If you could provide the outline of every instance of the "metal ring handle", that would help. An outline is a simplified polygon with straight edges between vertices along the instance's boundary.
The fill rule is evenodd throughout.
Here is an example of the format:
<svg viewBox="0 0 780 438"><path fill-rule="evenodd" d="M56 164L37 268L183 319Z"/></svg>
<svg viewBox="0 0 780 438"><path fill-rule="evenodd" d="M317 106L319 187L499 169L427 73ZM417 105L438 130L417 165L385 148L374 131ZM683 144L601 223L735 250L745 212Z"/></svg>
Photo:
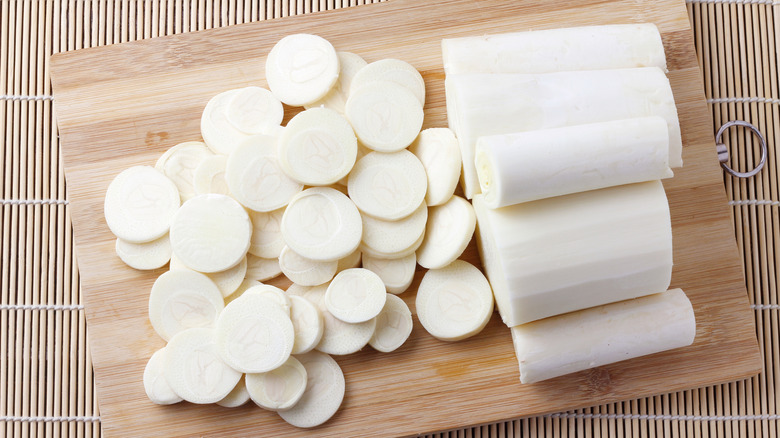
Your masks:
<svg viewBox="0 0 780 438"><path fill-rule="evenodd" d="M716 142L716 148L720 163L724 170L735 177L748 178L757 174L764 167L767 157L767 145L764 137L758 129L753 125L747 122L739 120L730 121L721 126L717 133L715 138ZM748 172L738 172L730 168L727 163L729 156L726 146L721 142L721 138L726 129L733 126L741 126L750 129L760 140L762 152L760 161L754 169Z"/></svg>

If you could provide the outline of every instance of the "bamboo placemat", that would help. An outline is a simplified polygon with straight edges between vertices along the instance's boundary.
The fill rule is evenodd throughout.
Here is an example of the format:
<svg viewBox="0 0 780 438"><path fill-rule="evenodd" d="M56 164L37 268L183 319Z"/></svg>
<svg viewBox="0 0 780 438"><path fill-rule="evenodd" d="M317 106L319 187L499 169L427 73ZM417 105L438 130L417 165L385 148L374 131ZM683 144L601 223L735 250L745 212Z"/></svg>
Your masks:
<svg viewBox="0 0 780 438"><path fill-rule="evenodd" d="M95 396L87 338L88 333L79 294L79 276L73 251L64 178L59 161L59 148L48 73L48 56L56 52L364 4L373 0L350 1L166 0L0 0L0 187L0 217L2 240L0 290L0 437L53 436L101 436L100 417ZM743 436L780 436L778 408L780 349L777 278L780 260L775 254L775 242L780 240L780 223L776 134L780 127L780 97L778 89L778 37L775 22L780 19L780 5L770 0L689 0L688 6L707 95L716 128L729 120L745 120L757 126L767 139L769 154L765 170L747 181L723 176L733 213L735 235L743 257L748 292L756 317L758 339L764 355L764 370L758 377L733 383L561 413L426 435L430 437L509 436L671 436L678 437ZM740 170L750 169L760 158L759 144L749 132L733 128L723 137L731 152L730 166Z"/></svg>

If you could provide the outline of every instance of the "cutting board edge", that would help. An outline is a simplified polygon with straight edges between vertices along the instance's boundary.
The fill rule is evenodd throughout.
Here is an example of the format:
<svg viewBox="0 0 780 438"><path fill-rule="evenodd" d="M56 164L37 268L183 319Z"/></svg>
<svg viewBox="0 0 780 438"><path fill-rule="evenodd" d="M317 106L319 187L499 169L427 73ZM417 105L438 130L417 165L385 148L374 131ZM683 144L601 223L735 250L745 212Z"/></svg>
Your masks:
<svg viewBox="0 0 780 438"><path fill-rule="evenodd" d="M738 374L731 378L705 385L692 387L684 385L678 388L674 388L670 391L650 393L628 399L624 398L614 398L598 405L603 405L621 402L631 402L653 397L665 395L678 392L704 389L709 387L732 383L743 381L757 376L761 371L761 367L759 363L754 370ZM509 421L541 417L547 417L559 413L564 414L570 411L585 409L598 406L596 405L583 405L562 411L549 411L541 413L508 418L502 421ZM495 422L482 422L475 424L467 427L477 427L491 424ZM761 360L759 353L758 360Z"/></svg>

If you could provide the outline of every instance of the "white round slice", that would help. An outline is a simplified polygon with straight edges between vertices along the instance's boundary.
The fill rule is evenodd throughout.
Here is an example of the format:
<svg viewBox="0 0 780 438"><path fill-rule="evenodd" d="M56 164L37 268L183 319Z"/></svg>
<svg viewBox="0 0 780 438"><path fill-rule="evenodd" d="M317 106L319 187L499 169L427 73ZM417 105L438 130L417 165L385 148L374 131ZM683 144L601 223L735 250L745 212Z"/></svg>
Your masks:
<svg viewBox="0 0 780 438"><path fill-rule="evenodd" d="M234 293L243 281L247 270L247 261L245 256L238 264L226 270L207 274L207 275L217 286L224 297L227 297Z"/></svg>
<svg viewBox="0 0 780 438"><path fill-rule="evenodd" d="M197 167L205 160L214 155L204 143L198 142L186 142L175 145L171 148L159 158L155 167L161 170L178 188L182 201L186 201L197 194L194 185L194 177Z"/></svg>
<svg viewBox="0 0 780 438"><path fill-rule="evenodd" d="M280 166L291 178L305 185L318 186L334 184L349 173L355 163L357 154L357 139L348 121L336 111L328 108L314 108L297 113L288 123L278 143L278 161Z"/></svg>
<svg viewBox="0 0 780 438"><path fill-rule="evenodd" d="M225 175L230 191L236 199L248 208L257 211L266 212L275 210L285 206L293 196L303 190L303 185L287 176L277 163L277 138L263 135L255 135L248 138L243 142L229 155Z"/></svg>
<svg viewBox="0 0 780 438"><path fill-rule="evenodd" d="M378 219L366 214L361 215L363 230L362 243L378 253L393 254L405 251L411 247L418 241L425 231L428 215L428 209L426 203L422 202L418 208L407 217L394 221Z"/></svg>
<svg viewBox="0 0 780 438"><path fill-rule="evenodd" d="M143 383L145 391L148 397L153 403L163 405L174 404L183 400L173 391L165 378L164 372L166 356L166 349L163 347L155 352L148 361L143 374Z"/></svg>
<svg viewBox="0 0 780 438"><path fill-rule="evenodd" d="M242 406L250 400L250 396L245 382L245 377L243 375L232 391L224 398L216 403L217 405L230 408Z"/></svg>
<svg viewBox="0 0 780 438"><path fill-rule="evenodd" d="M326 187L313 187L305 190L291 200L283 216L281 229L286 243L292 250L304 257L314 260L328 261L337 260L350 254L359 246L362 234L362 225L359 211L349 198L337 190Z"/></svg>
<svg viewBox="0 0 780 438"><path fill-rule="evenodd" d="M215 331L211 328L192 328L181 332L172 338L166 347L166 355L164 376L174 392L188 402L200 404L215 403L223 399L234 389L241 377L241 373L233 369L222 361L217 351L217 344Z"/></svg>
<svg viewBox="0 0 780 438"><path fill-rule="evenodd" d="M301 106L315 102L325 96L336 82L339 74L339 59L334 48L328 41L321 37L309 34L293 34L284 37L276 43L269 53L265 64L265 75L270 89L277 98L284 103L293 106Z"/></svg>
<svg viewBox="0 0 780 438"><path fill-rule="evenodd" d="M355 268L360 267L361 261L361 253L360 249L357 249L349 255L338 260L337 271L338 273L346 269Z"/></svg>
<svg viewBox="0 0 780 438"><path fill-rule="evenodd" d="M388 295L385 306L377 317L377 325L374 334L369 342L372 347L381 352L390 352L399 348L409 337L412 331L413 325L411 312L405 302L400 297L393 295Z"/></svg>
<svg viewBox="0 0 780 438"><path fill-rule="evenodd" d="M376 258L391 259L397 259L405 257L411 254L416 252L421 245L424 239L425 235L423 232L415 243L405 250L394 253L389 253L381 252L377 251L366 245L361 244L360 249L364 255Z"/></svg>
<svg viewBox="0 0 780 438"><path fill-rule="evenodd" d="M304 297L290 294L289 297L291 304L291 318L295 332L295 339L292 354L301 354L306 353L314 349L321 340L324 330L324 321L320 312L317 306Z"/></svg>
<svg viewBox="0 0 780 438"><path fill-rule="evenodd" d="M202 161L196 168L193 175L193 186L196 194L204 194L211 193L216 194L231 195L225 177L225 172L227 161L227 157L223 155L212 155Z"/></svg>
<svg viewBox="0 0 780 438"><path fill-rule="evenodd" d="M393 153L370 153L358 161L349 176L348 185L349 196L361 212L377 218L393 221L398 220L410 215L420 206L424 199L427 187L427 179L424 168L418 159L410 151L403 150Z"/></svg>
<svg viewBox="0 0 780 438"><path fill-rule="evenodd" d="M280 125L281 126L276 126L271 129L269 129L267 135L277 138L277 139L280 138L283 133L284 133L285 127Z"/></svg>
<svg viewBox="0 0 780 438"><path fill-rule="evenodd" d="M259 284L245 290L244 294L248 296L253 295L262 299L266 299L275 304L290 317L292 304L289 296L282 290L274 286L265 284Z"/></svg>
<svg viewBox="0 0 780 438"><path fill-rule="evenodd" d="M281 222L285 209L285 207L268 212L257 212L250 210L249 213L253 226L253 231L250 243L249 253L259 257L268 258L278 258L285 245L281 230Z"/></svg>
<svg viewBox="0 0 780 438"><path fill-rule="evenodd" d="M307 296L311 290L315 289L320 288L324 291L323 286L303 286L293 283L292 283L285 291L288 296L298 296L306 298L309 301L315 304L317 303ZM321 297L318 293L315 299L319 300Z"/></svg>
<svg viewBox="0 0 780 438"><path fill-rule="evenodd" d="M428 187L425 200L429 207L443 204L453 195L461 172L461 158L459 144L453 131L447 128L430 128L421 131L416 140L410 145L409 150L420 160L424 167L427 175Z"/></svg>
<svg viewBox="0 0 780 438"><path fill-rule="evenodd" d="M457 260L445 268L429 270L423 277L416 296L416 309L418 318L425 329L436 338L447 341L455 341L467 338L478 333L484 328L493 312L493 297L490 285L482 272L468 262Z"/></svg>
<svg viewBox="0 0 780 438"><path fill-rule="evenodd" d="M175 215L170 230L170 239L174 254L185 266L200 272L209 273L227 270L238 264L246 254L249 247L252 230L252 225L248 215L242 206L234 199L224 195L214 194L208 194L197 196L184 203Z"/></svg>
<svg viewBox="0 0 780 438"><path fill-rule="evenodd" d="M227 297L233 294L241 284L245 276L247 268L246 258L243 258L238 264L224 271L205 274L210 279L214 282L219 289L223 297ZM170 270L192 270L181 262L177 257L173 256L170 261Z"/></svg>
<svg viewBox="0 0 780 438"><path fill-rule="evenodd" d="M270 134L282 123L284 112L282 103L267 89L255 86L250 86L238 90L229 101L226 112L226 117L233 127L246 134Z"/></svg>
<svg viewBox="0 0 780 438"><path fill-rule="evenodd" d="M290 296L298 296L306 298L309 301L319 307L319 301L322 299L327 288L327 285L309 286L304 286L294 283L292 283L285 292Z"/></svg>
<svg viewBox="0 0 780 438"><path fill-rule="evenodd" d="M358 146L356 159L356 163L366 155L374 151L368 148L363 145L358 141ZM336 186L340 186L345 189L348 185L348 180L349 174L341 179L336 183Z"/></svg>
<svg viewBox="0 0 780 438"><path fill-rule="evenodd" d="M117 254L123 262L134 269L143 270L151 270L159 268L169 262L172 252L169 235L165 235L153 241L139 244L127 242L121 239L117 238L115 248Z"/></svg>
<svg viewBox="0 0 780 438"><path fill-rule="evenodd" d="M367 255L363 255L362 267L371 271L378 275L384 284L388 293L397 295L406 291L413 281L416 269L416 256L414 252L404 257L395 259L389 259L377 258Z"/></svg>
<svg viewBox="0 0 780 438"><path fill-rule="evenodd" d="M166 272L159 276L152 286L149 299L149 318L154 329L163 339L168 340L181 331L195 327L213 327L224 306L222 295L216 285L206 276L197 272L185 270L175 270Z"/></svg>
<svg viewBox="0 0 780 438"><path fill-rule="evenodd" d="M289 247L285 247L282 251L279 257L279 266L286 277L295 283L305 286L316 286L330 281L336 273L338 265L338 260L328 261L318 261L306 258L294 252Z"/></svg>
<svg viewBox="0 0 780 438"><path fill-rule="evenodd" d="M384 284L379 276L370 270L361 268L352 268L338 273L328 286L325 296L324 302L327 309L331 314L342 321L349 323L359 323L367 321L377 316L384 306L387 294Z"/></svg>
<svg viewBox="0 0 780 438"><path fill-rule="evenodd" d="M339 76L337 81L323 98L309 104L304 105L307 109L315 107L326 107L337 111L343 114L345 109L345 105L350 91L350 85L355 74L367 64L365 60L357 54L349 52L340 52L337 52L340 66Z"/></svg>
<svg viewBox="0 0 780 438"><path fill-rule="evenodd" d="M337 362L329 356L320 352L312 351L312 352L296 357L304 367L307 374L307 382L306 389L301 398L292 408L278 412L281 418L293 426L304 428L311 428L322 424L329 420L338 410L343 400L345 392L345 381L343 373Z"/></svg>
<svg viewBox="0 0 780 438"><path fill-rule="evenodd" d="M171 225L172 220L180 205L180 197L179 192L175 184L161 172L150 166L133 166L123 171L116 176L109 185L106 192L104 204L104 213L107 225L115 236L129 243L143 243L152 241L161 237L167 233Z"/></svg>
<svg viewBox="0 0 780 438"><path fill-rule="evenodd" d="M357 89L353 87L345 108L345 115L350 122L359 140L370 149L381 152L394 152L404 149L412 143L420 131L424 119L423 107L413 93L405 87L389 81L372 81Z"/></svg>
<svg viewBox="0 0 780 438"><path fill-rule="evenodd" d="M423 243L417 251L417 261L420 266L429 269L439 269L448 265L458 258L463 252L472 238L476 224L476 217L472 204L460 197L454 195L444 204L429 208L429 216Z"/></svg>
<svg viewBox="0 0 780 438"><path fill-rule="evenodd" d="M425 102L425 83L419 71L407 62L397 59L388 58L376 61L369 64L356 73L351 84L353 90L357 90L363 86L371 83L375 81L387 81L395 83L404 87L413 93L422 106Z"/></svg>
<svg viewBox="0 0 780 438"><path fill-rule="evenodd" d="M374 318L362 323L346 323L335 317L327 310L324 300L328 285L321 285L312 287L300 287L291 292L292 286L286 292L299 294L317 306L323 319L324 329L322 337L315 349L328 354L341 355L351 354L361 350L368 342L373 334L376 323Z"/></svg>
<svg viewBox="0 0 780 438"><path fill-rule="evenodd" d="M243 295L244 292L252 287L262 285L262 283L258 281L245 279L234 292L234 293L224 299L226 305Z"/></svg>
<svg viewBox="0 0 780 438"><path fill-rule="evenodd" d="M282 274L278 258L263 258L255 256L251 254L247 254L247 270L245 276L246 279L253 280L261 282L269 280Z"/></svg>
<svg viewBox="0 0 780 438"><path fill-rule="evenodd" d="M218 349L221 359L235 370L246 373L256 373L270 371L282 365L291 354L294 341L294 329L288 313L267 298L250 294L246 291L243 295L226 306L217 321L216 332Z"/></svg>
<svg viewBox="0 0 780 438"><path fill-rule="evenodd" d="M250 396L254 403L263 408L275 411L281 411L293 407L301 398L307 386L307 371L295 357L290 356L284 364L273 370L262 373L250 373L246 375L247 387Z"/></svg>
<svg viewBox="0 0 780 438"><path fill-rule="evenodd" d="M218 94L211 98L204 109L201 118L201 135L209 149L218 154L225 155L229 155L248 135L237 129L227 118L227 113L230 103L235 96L241 92L240 89L233 89Z"/></svg>
<svg viewBox="0 0 780 438"><path fill-rule="evenodd" d="M180 143L173 146L168 149L162 154L160 156L155 163L154 167L159 171L165 173L165 165L168 159L179 149L184 147L195 146L207 147L205 143L200 141L188 141Z"/></svg>

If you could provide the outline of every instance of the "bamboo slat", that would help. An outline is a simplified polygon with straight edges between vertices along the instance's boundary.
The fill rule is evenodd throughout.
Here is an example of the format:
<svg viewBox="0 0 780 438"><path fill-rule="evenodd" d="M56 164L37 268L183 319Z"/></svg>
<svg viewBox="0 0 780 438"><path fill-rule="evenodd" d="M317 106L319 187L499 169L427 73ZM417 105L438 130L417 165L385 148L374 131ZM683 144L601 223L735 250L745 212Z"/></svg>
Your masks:
<svg viewBox="0 0 780 438"><path fill-rule="evenodd" d="M86 340L88 332L80 302L78 270L73 252L71 230L48 75L48 55L57 52L363 4L364 1L157 0L1 0L0 5L0 167L0 241L0 436L101 436L101 430ZM777 44L780 7L769 1L689 1L688 7L700 66L715 128L734 118L749 121L759 127L769 142L769 155L765 169L757 177L743 181L724 175L724 185L732 205L734 232L741 252L749 296L755 308L757 335L764 357L764 372L752 379L645 399L634 400L537 418L529 418L452 431L429 433L425 437L542 436L708 437L713 436L778 436L780 432L777 403L780 369L779 301L777 283L780 261L775 249L780 236L777 137L780 127ZM758 160L758 144L749 133L731 129L724 139L731 151L730 166L744 170ZM772 201L776 204L756 205L746 201Z"/></svg>

